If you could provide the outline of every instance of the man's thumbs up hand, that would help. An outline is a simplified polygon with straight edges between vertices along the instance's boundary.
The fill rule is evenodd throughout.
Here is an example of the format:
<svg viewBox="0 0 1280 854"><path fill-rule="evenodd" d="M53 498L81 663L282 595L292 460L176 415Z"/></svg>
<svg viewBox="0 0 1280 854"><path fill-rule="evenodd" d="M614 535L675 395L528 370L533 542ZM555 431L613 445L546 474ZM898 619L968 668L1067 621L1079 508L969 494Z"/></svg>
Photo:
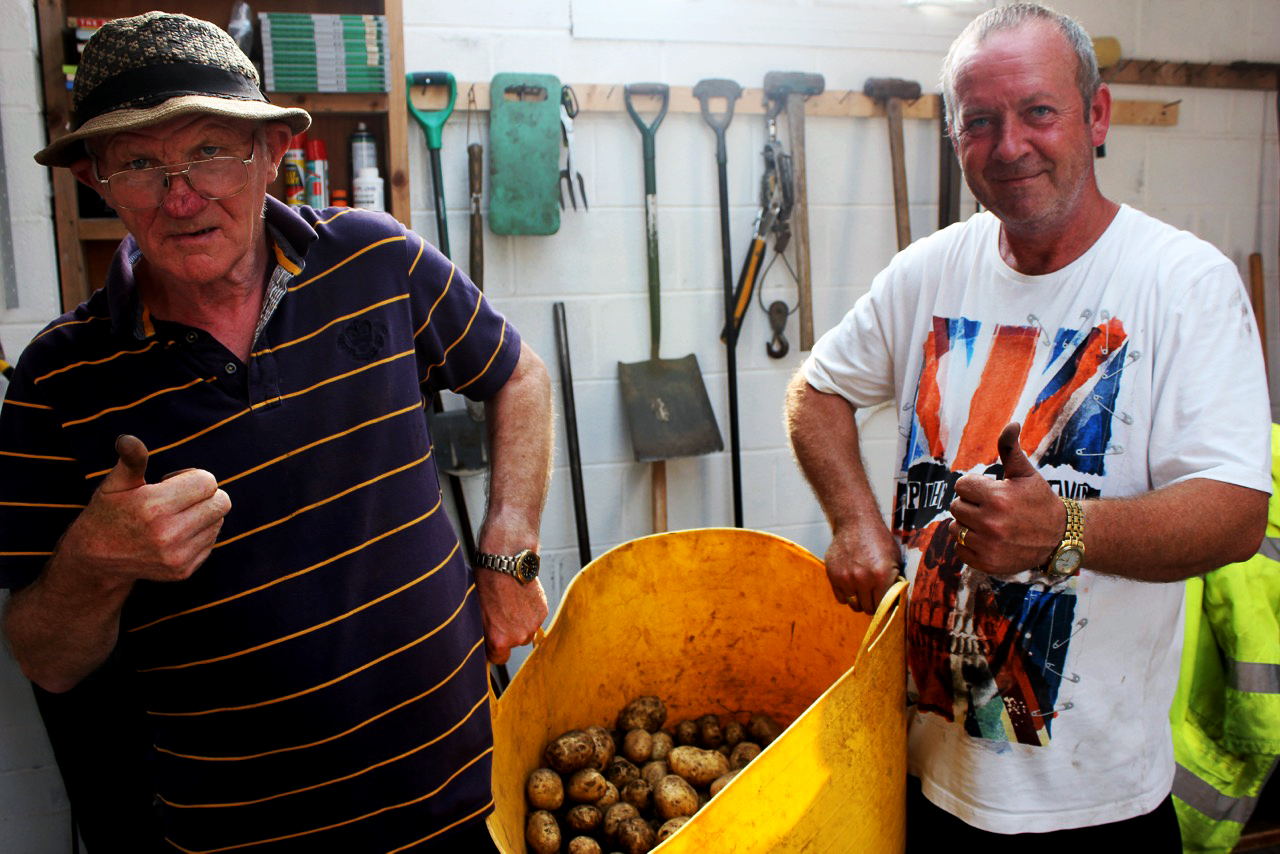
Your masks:
<svg viewBox="0 0 1280 854"><path fill-rule="evenodd" d="M151 485L145 479L149 453L143 441L127 433L116 440L115 449L119 458L59 546L59 555L106 587L130 586L136 580L174 581L188 578L209 556L230 506L230 500L209 471L188 468L171 474Z"/></svg>
<svg viewBox="0 0 1280 854"><path fill-rule="evenodd" d="M1062 538L1066 512L1062 503L1033 465L1020 445L1020 424L1012 422L1002 430L996 443L1003 470L1003 479L995 480L976 474L964 474L955 485L956 497L949 508L954 519L949 530L956 541L956 554L968 565L994 575L1010 575L1041 566Z"/></svg>

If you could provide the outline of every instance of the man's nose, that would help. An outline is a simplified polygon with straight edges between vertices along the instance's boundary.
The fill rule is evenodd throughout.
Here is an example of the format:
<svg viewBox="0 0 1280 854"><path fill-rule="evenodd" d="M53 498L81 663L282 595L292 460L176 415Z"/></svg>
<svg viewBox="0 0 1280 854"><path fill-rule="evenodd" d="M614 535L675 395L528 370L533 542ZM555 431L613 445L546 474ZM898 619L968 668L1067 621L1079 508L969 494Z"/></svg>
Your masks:
<svg viewBox="0 0 1280 854"><path fill-rule="evenodd" d="M168 214L180 214L204 201L203 197L195 191L189 175L185 170L166 174L166 183L165 194L161 206Z"/></svg>
<svg viewBox="0 0 1280 854"><path fill-rule="evenodd" d="M1017 160L1027 153L1029 147L1026 129L1021 122L1016 119L1010 119L999 123L994 154L999 160L1006 162L1012 162Z"/></svg>

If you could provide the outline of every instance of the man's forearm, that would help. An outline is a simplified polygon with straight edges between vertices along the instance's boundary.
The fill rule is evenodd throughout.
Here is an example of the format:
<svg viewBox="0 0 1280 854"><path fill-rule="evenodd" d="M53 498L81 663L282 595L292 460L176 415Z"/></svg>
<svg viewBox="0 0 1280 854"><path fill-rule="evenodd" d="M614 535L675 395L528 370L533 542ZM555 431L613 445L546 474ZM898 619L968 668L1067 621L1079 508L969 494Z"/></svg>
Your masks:
<svg viewBox="0 0 1280 854"><path fill-rule="evenodd" d="M57 693L69 690L100 666L114 649L118 635L120 614L129 589L90 591L77 586L75 572L65 558L55 555L37 580L30 585L12 592L4 609L3 630L6 641L25 676L46 690Z"/></svg>
<svg viewBox="0 0 1280 854"><path fill-rule="evenodd" d="M489 430L491 461L487 507L481 545L485 548L521 548L535 545L551 474L553 434L549 376L543 361L526 345L522 345L521 355L511 377L486 408L486 422ZM504 541L485 545L484 538L499 536ZM516 542L512 540L534 538L528 542Z"/></svg>
<svg viewBox="0 0 1280 854"><path fill-rule="evenodd" d="M793 451L804 476L811 486L833 530L868 515L879 519L880 511L862 462L854 409L847 401L837 395L822 393L810 386L801 373L796 373L788 389L786 411L786 427Z"/></svg>
<svg viewBox="0 0 1280 854"><path fill-rule="evenodd" d="M1085 567L1093 571L1145 581L1177 581L1250 558L1258 549L1267 525L1268 495L1256 490L1207 479L1192 479L1136 497L1081 502L1084 512Z"/></svg>

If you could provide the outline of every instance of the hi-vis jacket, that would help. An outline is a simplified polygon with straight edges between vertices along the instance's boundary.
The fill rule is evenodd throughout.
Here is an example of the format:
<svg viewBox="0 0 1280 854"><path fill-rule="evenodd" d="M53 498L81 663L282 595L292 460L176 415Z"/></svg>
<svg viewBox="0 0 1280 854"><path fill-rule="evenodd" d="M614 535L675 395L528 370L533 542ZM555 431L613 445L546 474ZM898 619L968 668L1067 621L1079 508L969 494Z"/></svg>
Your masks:
<svg viewBox="0 0 1280 854"><path fill-rule="evenodd" d="M1185 852L1229 852L1235 846L1280 755L1280 425L1272 425L1272 486L1267 533L1258 554L1246 562L1229 565L1186 582L1186 633L1179 687L1171 710L1176 766L1173 794Z"/></svg>

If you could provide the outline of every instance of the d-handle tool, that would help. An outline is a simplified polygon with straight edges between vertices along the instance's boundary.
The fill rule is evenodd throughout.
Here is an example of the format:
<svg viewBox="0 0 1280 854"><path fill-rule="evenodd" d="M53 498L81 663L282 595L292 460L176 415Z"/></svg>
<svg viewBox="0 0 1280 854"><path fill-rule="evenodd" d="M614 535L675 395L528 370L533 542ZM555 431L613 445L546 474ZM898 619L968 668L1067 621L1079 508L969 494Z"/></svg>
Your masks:
<svg viewBox="0 0 1280 854"><path fill-rule="evenodd" d="M742 499L736 357L737 327L734 323L734 286L732 270L728 207L727 178L727 155L725 132L732 120L735 101L741 96L741 86L734 81L725 79L706 79L696 84L692 92L700 102L703 119L714 131L716 139L723 277L724 305L726 328L733 326L735 334L725 337L729 400L729 423L734 514L735 527L743 527L743 503ZM725 101L724 113L713 113L709 101L721 98Z"/></svg>
<svg viewBox="0 0 1280 854"><path fill-rule="evenodd" d="M412 97L408 97L408 106L411 113L421 126L425 135L430 158L433 182L433 193L440 251L451 258L448 233L440 156L443 127L454 109L457 96L457 83L451 72L412 72L407 74L408 88L410 96L414 87L422 87L423 92L432 87L444 87L447 91L447 106L439 110L420 110L414 105Z"/></svg>

